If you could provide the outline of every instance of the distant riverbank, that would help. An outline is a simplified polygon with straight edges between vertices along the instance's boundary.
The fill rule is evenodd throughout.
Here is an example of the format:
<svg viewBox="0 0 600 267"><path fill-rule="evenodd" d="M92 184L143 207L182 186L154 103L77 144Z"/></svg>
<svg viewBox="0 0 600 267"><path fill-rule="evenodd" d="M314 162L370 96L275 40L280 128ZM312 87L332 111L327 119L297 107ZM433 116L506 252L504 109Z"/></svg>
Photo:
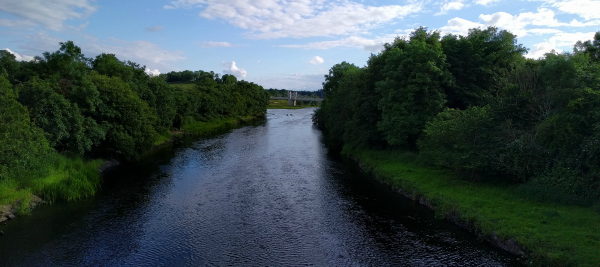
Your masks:
<svg viewBox="0 0 600 267"><path fill-rule="evenodd" d="M287 100L269 100L269 104L266 109L300 109L310 107L318 107L320 104L320 102L312 103L314 102L306 103L306 105L300 105L303 103L299 103L298 102L296 106L289 106L287 102Z"/></svg>

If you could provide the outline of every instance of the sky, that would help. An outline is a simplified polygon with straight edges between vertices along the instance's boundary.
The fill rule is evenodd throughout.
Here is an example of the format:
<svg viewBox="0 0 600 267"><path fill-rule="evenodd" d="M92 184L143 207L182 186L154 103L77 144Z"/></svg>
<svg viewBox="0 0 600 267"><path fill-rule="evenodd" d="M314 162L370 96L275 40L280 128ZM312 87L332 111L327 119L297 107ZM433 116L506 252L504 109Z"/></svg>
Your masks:
<svg viewBox="0 0 600 267"><path fill-rule="evenodd" d="M70 40L81 48L86 57L92 58L102 53L114 54L122 61L129 60L145 66L148 73L155 74L187 70L213 71L221 75L228 74L270 88L311 91L321 89L324 76L333 65L346 61L360 67L365 66L370 55L380 53L385 42L392 42L396 37L405 38L415 29L421 26L447 34L466 35L471 28L494 26L512 32L529 51L527 57L537 59L553 49L558 52L571 52L576 41L592 39L595 32L600 30L600 0L543 0L515 1L493 0L405 1L341 0L142 0L113 1L91 0L0 0L0 49L8 49L20 60L30 60L45 53L59 50L59 43Z"/></svg>

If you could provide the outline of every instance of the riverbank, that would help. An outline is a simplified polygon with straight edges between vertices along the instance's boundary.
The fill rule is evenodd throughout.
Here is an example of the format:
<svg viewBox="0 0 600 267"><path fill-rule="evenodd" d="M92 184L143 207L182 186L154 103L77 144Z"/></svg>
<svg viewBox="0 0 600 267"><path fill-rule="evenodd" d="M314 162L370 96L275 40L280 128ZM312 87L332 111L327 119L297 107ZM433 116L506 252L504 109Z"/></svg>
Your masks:
<svg viewBox="0 0 600 267"><path fill-rule="evenodd" d="M66 200L71 201L94 195L98 186L102 172L120 164L118 160L85 160L80 157L71 157L55 154L42 163L46 168L45 172L39 172L22 175L21 179L6 179L0 180L0 223L13 219L17 215L28 215L40 204ZM157 148L184 136L204 136L209 135L226 127L230 127L256 119L258 116L243 116L245 117L226 118L205 122L195 122L184 125L181 130L173 131L159 136L153 146L147 153Z"/></svg>
<svg viewBox="0 0 600 267"><path fill-rule="evenodd" d="M524 263L528 265L541 266L600 266L600 212L590 208L534 202L522 198L519 194L516 186L469 182L448 171L431 169L419 166L415 161L416 154L392 151L355 150L342 152L347 156L359 162L364 170L370 173L376 178L390 185L406 196L434 210L437 216L454 222L493 244L512 253L522 256Z"/></svg>
<svg viewBox="0 0 600 267"><path fill-rule="evenodd" d="M269 100L269 104L267 107L267 109L300 109L310 107L318 107L319 105L317 101L317 105L305 105L303 106L298 103L297 102L297 106L289 106L287 102L287 100Z"/></svg>

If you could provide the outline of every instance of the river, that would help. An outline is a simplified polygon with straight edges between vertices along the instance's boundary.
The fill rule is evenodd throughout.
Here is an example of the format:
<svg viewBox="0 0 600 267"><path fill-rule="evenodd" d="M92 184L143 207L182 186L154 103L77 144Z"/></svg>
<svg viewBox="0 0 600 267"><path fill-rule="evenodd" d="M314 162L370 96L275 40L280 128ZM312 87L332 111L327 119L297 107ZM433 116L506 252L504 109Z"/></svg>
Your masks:
<svg viewBox="0 0 600 267"><path fill-rule="evenodd" d="M512 266L517 264L516 258L498 250L444 221L435 219L432 212L402 197L387 187L361 174L355 165L330 156L321 140L321 133L311 123L312 109L295 110L268 110L267 118L236 129L232 129L211 138L178 143L158 150L141 164L122 166L106 174L100 191L95 197L73 203L59 203L38 207L31 216L20 216L1 227L5 234L0 239L0 266L316 266Z"/></svg>

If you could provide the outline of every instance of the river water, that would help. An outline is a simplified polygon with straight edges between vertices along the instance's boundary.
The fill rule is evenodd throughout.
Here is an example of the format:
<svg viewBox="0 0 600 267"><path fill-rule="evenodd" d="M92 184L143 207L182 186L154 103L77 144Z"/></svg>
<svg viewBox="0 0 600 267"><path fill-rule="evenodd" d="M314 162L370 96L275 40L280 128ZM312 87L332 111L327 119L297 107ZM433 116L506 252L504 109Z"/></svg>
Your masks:
<svg viewBox="0 0 600 267"><path fill-rule="evenodd" d="M434 219L433 213L400 196L387 187L360 173L356 166L331 157L321 140L321 134L311 123L312 109L295 110L270 110L265 120L227 131L215 137L177 144L161 149L141 164L122 166L106 174L101 190L95 197L75 203L61 203L39 207L31 216L21 216L0 228L6 234L0 238L0 266L316 266L510 266L518 264L515 258L494 248L446 222Z"/></svg>

